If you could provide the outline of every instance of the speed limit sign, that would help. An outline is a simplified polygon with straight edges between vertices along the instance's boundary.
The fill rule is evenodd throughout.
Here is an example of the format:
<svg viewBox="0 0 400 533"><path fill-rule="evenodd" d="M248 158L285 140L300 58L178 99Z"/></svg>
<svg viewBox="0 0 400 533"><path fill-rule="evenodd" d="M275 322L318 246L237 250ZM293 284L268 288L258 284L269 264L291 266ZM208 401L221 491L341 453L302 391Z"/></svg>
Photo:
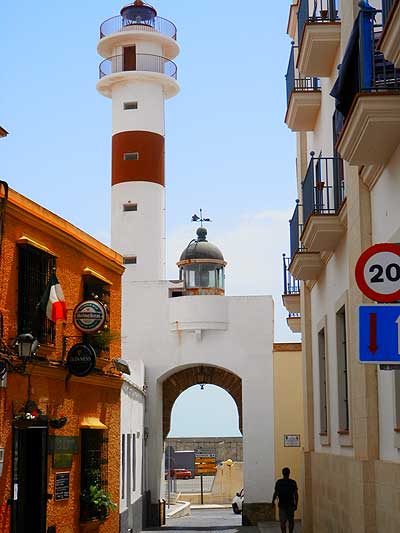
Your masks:
<svg viewBox="0 0 400 533"><path fill-rule="evenodd" d="M388 303L395 302L400 300L400 245L391 243L381 243L373 246L367 249L360 257L357 263L355 272L357 284L362 292L369 298L377 302Z"/></svg>

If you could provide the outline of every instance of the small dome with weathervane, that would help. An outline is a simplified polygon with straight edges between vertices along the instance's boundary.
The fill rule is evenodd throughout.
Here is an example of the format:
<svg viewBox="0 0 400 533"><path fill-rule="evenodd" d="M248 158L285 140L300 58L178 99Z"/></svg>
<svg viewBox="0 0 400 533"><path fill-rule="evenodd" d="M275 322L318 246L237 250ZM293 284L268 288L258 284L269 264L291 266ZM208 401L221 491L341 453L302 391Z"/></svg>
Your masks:
<svg viewBox="0 0 400 533"><path fill-rule="evenodd" d="M192 240L181 254L180 262L181 261L200 259L209 259L214 260L225 261L222 253L217 246L207 241L207 229L204 227L199 227L197 230L197 239Z"/></svg>
<svg viewBox="0 0 400 533"><path fill-rule="evenodd" d="M187 246L182 253L179 261L177 264L180 269L180 278L185 284L185 291L186 295L224 295L225 269L226 263L223 255L219 248L213 244L207 241L207 229L200 226L197 230L197 239L193 239Z"/></svg>

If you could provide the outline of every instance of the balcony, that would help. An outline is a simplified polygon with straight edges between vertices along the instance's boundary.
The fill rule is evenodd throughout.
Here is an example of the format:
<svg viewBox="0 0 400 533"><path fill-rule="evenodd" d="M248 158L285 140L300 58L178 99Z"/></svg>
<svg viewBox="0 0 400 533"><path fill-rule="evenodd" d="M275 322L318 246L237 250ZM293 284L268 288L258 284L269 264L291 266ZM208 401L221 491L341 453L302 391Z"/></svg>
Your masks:
<svg viewBox="0 0 400 533"><path fill-rule="evenodd" d="M304 225L301 240L304 246L311 252L322 252L327 251L331 252L335 250L345 231L345 223L341 211L344 201L344 172L343 161L337 157L315 157L315 153L311 151L311 158L306 175L302 183L303 207L303 215Z"/></svg>
<svg viewBox="0 0 400 533"><path fill-rule="evenodd" d="M368 6L362 8L345 53L338 80L330 95L335 96L337 110L341 112L345 119L344 127L338 140L337 149L341 156L352 165L373 168L367 169L366 174L374 175L374 168L384 167L400 144L400 71L376 48L382 28L374 24L376 10Z"/></svg>
<svg viewBox="0 0 400 533"><path fill-rule="evenodd" d="M126 31L157 32L163 35L171 38L175 40L177 39L177 27L170 21L161 17L157 16L142 21L130 18L129 17L120 15L110 18L102 23L100 27L100 40L117 32Z"/></svg>
<svg viewBox="0 0 400 533"><path fill-rule="evenodd" d="M380 40L378 44L378 48L388 60L392 62L398 68L400 68L400 0L382 0L382 12L384 28Z"/></svg>
<svg viewBox="0 0 400 533"><path fill-rule="evenodd" d="M111 74L123 72L150 72L162 74L171 77L176 80L177 78L177 67L175 63L163 57L149 54L136 54L132 62L128 66L126 59L123 55L118 55L104 60L100 63L99 70L99 79L100 79Z"/></svg>
<svg viewBox="0 0 400 533"><path fill-rule="evenodd" d="M117 55L106 59L101 62L99 68L99 81L96 88L105 96L111 96L112 92L112 88L114 84L126 81L132 79L147 81L156 81L162 85L167 98L171 97L178 93L179 87L176 81L177 77L177 67L174 62L166 58L160 56L148 54L136 54L128 55Z"/></svg>
<svg viewBox="0 0 400 533"><path fill-rule="evenodd" d="M295 279L289 271L290 259L283 254L283 265L284 287L284 294L282 295L283 303L285 307L289 314L300 314L300 285L299 281Z"/></svg>
<svg viewBox="0 0 400 533"><path fill-rule="evenodd" d="M319 252L312 252L304 248L300 241L300 234L302 231L302 226L299 222L300 208L298 201L290 223L290 233L291 255L291 261L288 269L295 279L304 281L317 280L323 268L321 257Z"/></svg>
<svg viewBox="0 0 400 533"><path fill-rule="evenodd" d="M295 51L296 47L293 44L292 48L286 78L287 102L287 110L285 122L290 129L295 132L306 131L313 131L321 105L321 92L320 79L313 77L300 77L296 78L295 59Z"/></svg>
<svg viewBox="0 0 400 533"><path fill-rule="evenodd" d="M311 13L310 6L310 0L300 0L298 11L298 28L299 50L297 65L298 70L305 76L322 77L330 77L334 65L336 56L340 45L341 33L341 26L336 3L336 0L314 0Z"/></svg>
<svg viewBox="0 0 400 533"><path fill-rule="evenodd" d="M100 40L98 44L98 52L102 57L106 58L115 54L118 48L136 45L140 41L150 41L162 49L162 55L172 60L179 54L179 46L177 42L177 30L175 25L170 21L158 16L154 8L147 6L135 6L134 4L127 6L121 10L121 15L110 18L101 24L100 29Z"/></svg>
<svg viewBox="0 0 400 533"><path fill-rule="evenodd" d="M301 333L301 318L300 314L292 314L290 313L286 320L289 328L293 333Z"/></svg>

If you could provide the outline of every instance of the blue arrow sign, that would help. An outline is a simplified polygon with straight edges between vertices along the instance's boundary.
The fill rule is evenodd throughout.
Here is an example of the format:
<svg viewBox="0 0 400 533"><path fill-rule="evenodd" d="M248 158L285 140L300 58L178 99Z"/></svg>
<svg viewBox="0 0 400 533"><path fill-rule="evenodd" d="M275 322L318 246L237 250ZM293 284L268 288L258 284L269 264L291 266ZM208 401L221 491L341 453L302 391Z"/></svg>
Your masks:
<svg viewBox="0 0 400 533"><path fill-rule="evenodd" d="M400 364L400 305L376 305L374 306L360 306L359 311L359 360L363 363L391 364L396 363Z"/></svg>

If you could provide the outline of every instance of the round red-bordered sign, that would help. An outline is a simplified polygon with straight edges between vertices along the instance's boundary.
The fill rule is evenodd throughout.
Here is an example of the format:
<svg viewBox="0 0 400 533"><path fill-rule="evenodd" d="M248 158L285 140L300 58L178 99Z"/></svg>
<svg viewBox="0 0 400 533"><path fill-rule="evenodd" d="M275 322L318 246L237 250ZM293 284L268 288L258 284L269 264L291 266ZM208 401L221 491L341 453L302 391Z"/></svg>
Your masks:
<svg viewBox="0 0 400 533"><path fill-rule="evenodd" d="M361 291L369 298L374 301L384 303L392 303L400 300L400 245L391 243L382 243L370 247L362 253L357 263L355 271L356 282Z"/></svg>

